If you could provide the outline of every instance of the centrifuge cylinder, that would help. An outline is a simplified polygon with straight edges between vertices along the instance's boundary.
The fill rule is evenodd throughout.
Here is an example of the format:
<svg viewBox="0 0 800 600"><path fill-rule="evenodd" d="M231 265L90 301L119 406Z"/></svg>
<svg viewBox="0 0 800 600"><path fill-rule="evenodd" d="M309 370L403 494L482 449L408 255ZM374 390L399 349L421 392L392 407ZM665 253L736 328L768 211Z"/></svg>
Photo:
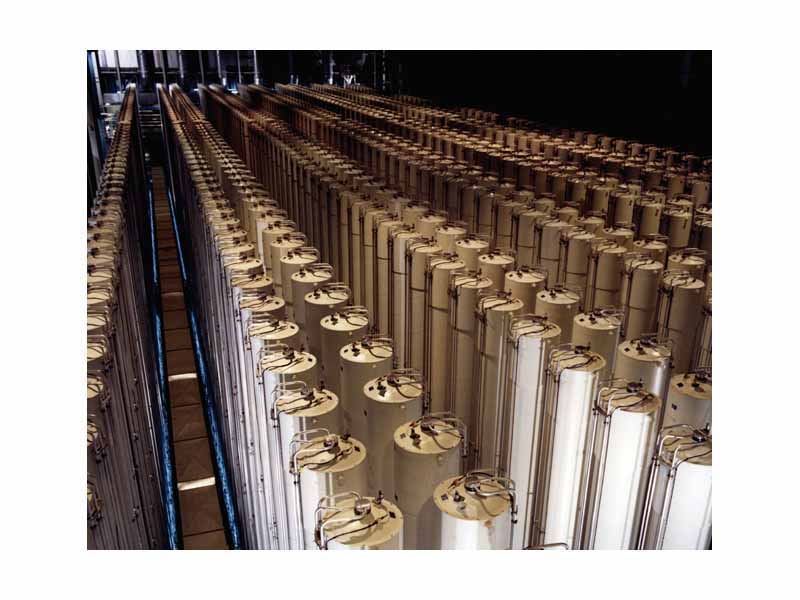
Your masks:
<svg viewBox="0 0 800 600"><path fill-rule="evenodd" d="M511 418L511 433L506 445L504 467L515 484L518 494L519 518L520 523L519 534L515 536L513 549L522 549L533 544L532 536L536 479L535 470L539 460L538 453L544 415L544 393L548 358L553 348L559 344L561 337L561 329L545 317L522 315L511 320L509 334L513 349L511 379L511 393L512 405L509 410Z"/></svg>
<svg viewBox="0 0 800 600"><path fill-rule="evenodd" d="M501 454L504 442L509 434L509 418L505 401L509 383L506 362L508 358L506 337L512 317L521 313L524 307L522 301L506 293L501 292L478 298L475 311L477 315L476 344L478 367L476 373L476 383L475 428L470 434L472 453L469 464L490 466L497 468L501 466L502 459Z"/></svg>
<svg viewBox="0 0 800 600"><path fill-rule="evenodd" d="M436 486L433 493L433 500L441 513L441 549L452 550L506 550L512 547L513 520L512 512L516 510L513 483L506 479L498 478L488 472L472 471L464 475L447 478Z"/></svg>
<svg viewBox="0 0 800 600"><path fill-rule="evenodd" d="M701 550L710 548L712 528L712 440L709 434L684 425L663 428L660 433L650 472L650 480L645 508L644 533L640 549L684 549Z"/></svg>
<svg viewBox="0 0 800 600"><path fill-rule="evenodd" d="M537 294L536 301L535 314L548 317L550 321L558 325L562 333L562 340L571 339L574 318L580 310L580 294L563 286L556 285Z"/></svg>
<svg viewBox="0 0 800 600"><path fill-rule="evenodd" d="M423 412L425 393L421 373L410 369L401 369L368 381L363 388L365 415L367 426L367 445L370 451L370 458L368 462L368 483L371 489L379 490L388 497L395 498L393 436L396 429L406 422L420 418Z"/></svg>
<svg viewBox="0 0 800 600"><path fill-rule="evenodd" d="M289 465L293 476L295 515L300 517L295 529L302 532L303 549L316 549L315 538L316 510L321 498L352 491L363 494L367 492L367 452L363 443L347 435L340 435L320 429L299 433L295 438Z"/></svg>
<svg viewBox="0 0 800 600"><path fill-rule="evenodd" d="M433 494L437 485L446 479L457 476L462 470L462 455L466 445L462 423L448 414L443 413L435 415L427 415L399 426L394 433L394 465L395 499L404 516L404 549L432 550L441 548L441 513L434 503Z"/></svg>
<svg viewBox="0 0 800 600"><path fill-rule="evenodd" d="M520 265L514 270L510 271L505 274L505 280L504 291L509 293L523 302L523 312L532 313L534 312L536 300L536 294L544 289L546 284L547 274L545 270Z"/></svg>
<svg viewBox="0 0 800 600"><path fill-rule="evenodd" d="M700 429L707 427L711 429L712 419L712 385L710 372L704 371L674 375L670 380L664 419L664 426L684 424Z"/></svg>
<svg viewBox="0 0 800 600"><path fill-rule="evenodd" d="M622 308L625 316L624 325L624 339L633 339L654 331L656 327L656 315L658 303L658 292L663 270L663 263L649 257L638 255L634 255L625 259L625 271L622 284Z"/></svg>
<svg viewBox="0 0 800 600"><path fill-rule="evenodd" d="M441 412L448 408L448 385L450 381L451 354L452 346L449 312L451 299L449 292L451 279L454 272L464 270L465 264L454 254L444 253L430 258L428 274L429 284L427 303L425 339L425 357L423 374L428 385L430 412Z"/></svg>
<svg viewBox="0 0 800 600"><path fill-rule="evenodd" d="M369 381L387 373L392 369L394 353L391 339L372 336L366 336L360 340L352 342L339 350L341 377L341 394L339 395L342 407L345 431L352 434L359 439L367 440L368 430L365 408L364 385Z"/></svg>
<svg viewBox="0 0 800 600"><path fill-rule="evenodd" d="M403 550L403 515L396 505L381 497L374 498L351 494L346 494L336 497L323 499L317 511L316 533L319 547L323 549L336 550Z"/></svg>
<svg viewBox="0 0 800 600"><path fill-rule="evenodd" d="M361 339L368 333L369 319L365 307L350 306L342 307L337 311L322 318L320 324L321 357L323 366L328 366L322 370L321 379L323 386L331 390L338 396L341 392L341 371L339 365L340 358L339 353L344 346Z"/></svg>
<svg viewBox="0 0 800 600"><path fill-rule="evenodd" d="M584 530L582 549L628 550L637 547L648 478L648 468L656 436L658 418L662 402L660 398L642 389L638 383L615 380L601 389L597 397L593 414L592 434L593 460L593 477L585 505L586 524Z"/></svg>
<svg viewBox="0 0 800 600"><path fill-rule="evenodd" d="M665 341L654 337L647 336L628 340L620 344L618 348L614 372L614 378L643 383L643 389L661 398L666 396L667 388L671 365L671 345Z"/></svg>
<svg viewBox="0 0 800 600"><path fill-rule="evenodd" d="M501 250L492 250L478 257L478 269L482 274L491 280L495 289L501 290L504 285L506 272L514 268L515 258L513 255Z"/></svg>
<svg viewBox="0 0 800 600"><path fill-rule="evenodd" d="M455 243L455 251L458 256L464 263L466 269L473 271L479 269L478 257L487 253L489 248L489 244L486 240L473 236L468 236L460 240Z"/></svg>
<svg viewBox="0 0 800 600"><path fill-rule="evenodd" d="M581 490L587 476L585 465L585 454L592 451L587 445L592 407L599 387L599 373L605 368L605 361L599 354L571 345L551 353L549 367L544 437L544 451L540 457L540 466L537 473L541 486L540 490L543 504L541 516L535 520L543 529L539 534L541 544L563 543L569 548L576 548L580 540L575 538L581 516L579 506Z"/></svg>
<svg viewBox="0 0 800 600"><path fill-rule="evenodd" d="M586 346L604 358L606 365L599 373L600 381L604 381L610 378L614 371L614 364L620 339L622 316L621 312L611 309L596 309L587 313L580 313L574 317L571 341L574 345Z"/></svg>

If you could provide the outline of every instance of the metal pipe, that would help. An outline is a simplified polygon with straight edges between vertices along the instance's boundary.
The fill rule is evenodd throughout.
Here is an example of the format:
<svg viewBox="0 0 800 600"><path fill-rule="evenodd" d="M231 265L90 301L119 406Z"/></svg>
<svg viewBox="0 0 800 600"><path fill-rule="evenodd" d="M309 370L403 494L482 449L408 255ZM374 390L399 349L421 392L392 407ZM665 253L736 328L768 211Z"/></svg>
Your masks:
<svg viewBox="0 0 800 600"><path fill-rule="evenodd" d="M121 96L123 93L123 89L121 73L119 55L119 51L115 50L114 51L115 64L117 79L118 91Z"/></svg>
<svg viewBox="0 0 800 600"><path fill-rule="evenodd" d="M198 50L198 54L199 66L201 78L201 83L204 84L206 83L205 77L204 56L204 50Z"/></svg>
<svg viewBox="0 0 800 600"><path fill-rule="evenodd" d="M178 50L179 74L179 83L183 86L185 82L185 70L184 59L182 50Z"/></svg>
<svg viewBox="0 0 800 600"><path fill-rule="evenodd" d="M239 50L236 50L236 55L237 71L238 77L237 81L238 85L242 85L242 73L241 68L240 55Z"/></svg>
<svg viewBox="0 0 800 600"><path fill-rule="evenodd" d="M167 528L167 538L169 549L183 549L181 520L178 505L179 491L173 449L173 440L168 378L167 371L160 282L152 176L147 175L148 215L148 227L151 261L151 293L150 304L156 350L157 369L160 401L158 405L158 420L160 432L162 472Z"/></svg>
<svg viewBox="0 0 800 600"><path fill-rule="evenodd" d="M258 62L257 50L253 50L254 66L254 84L259 85L260 83L260 78Z"/></svg>
<svg viewBox="0 0 800 600"><path fill-rule="evenodd" d="M221 59L221 51L217 49L216 53L217 67L218 75L218 79L220 83L223 87L227 87L226 77L223 74Z"/></svg>
<svg viewBox="0 0 800 600"><path fill-rule="evenodd" d="M162 77L164 86L168 86L167 73L167 55L165 50L160 50L161 61ZM158 51L153 51L155 58L155 53Z"/></svg>

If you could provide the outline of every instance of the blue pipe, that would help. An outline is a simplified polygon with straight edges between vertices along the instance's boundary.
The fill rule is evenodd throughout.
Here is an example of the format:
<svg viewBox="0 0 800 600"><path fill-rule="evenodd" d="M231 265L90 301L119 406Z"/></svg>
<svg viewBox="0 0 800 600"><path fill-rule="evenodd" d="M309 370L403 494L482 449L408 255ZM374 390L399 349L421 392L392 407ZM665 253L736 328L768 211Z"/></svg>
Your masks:
<svg viewBox="0 0 800 600"><path fill-rule="evenodd" d="M170 186L166 186L168 199L184 293L184 301L186 308L196 365L201 398L203 405L211 448L218 493L223 505L223 515L226 527L226 535L230 549L241 549L241 536L233 490L224 450L214 396L214 391L208 380L206 353L199 332L199 326L191 283L184 258L183 244L176 214L175 200Z"/></svg>
<svg viewBox="0 0 800 600"><path fill-rule="evenodd" d="M148 216L152 277L151 283L152 287L151 310L155 338L158 381L160 394L157 409L158 426L160 434L159 439L162 468L162 477L167 529L167 543L169 550L182 549L182 537L180 515L178 508L178 489L172 441L172 429L168 379L163 328L163 321L157 248L154 201L151 178L148 174L146 178L148 201Z"/></svg>

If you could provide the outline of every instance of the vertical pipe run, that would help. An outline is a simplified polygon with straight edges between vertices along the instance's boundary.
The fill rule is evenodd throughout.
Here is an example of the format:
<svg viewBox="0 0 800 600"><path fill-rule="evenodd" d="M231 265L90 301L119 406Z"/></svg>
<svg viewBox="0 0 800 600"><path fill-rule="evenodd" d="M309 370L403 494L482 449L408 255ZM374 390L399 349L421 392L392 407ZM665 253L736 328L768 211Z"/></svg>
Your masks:
<svg viewBox="0 0 800 600"><path fill-rule="evenodd" d="M257 50L253 50L254 68L254 82L255 86L260 84L260 77L259 72L258 61Z"/></svg>
<svg viewBox="0 0 800 600"><path fill-rule="evenodd" d="M198 57L201 80L201 83L204 84L206 83L205 74L204 60L204 56L205 52L202 50L198 50Z"/></svg>
<svg viewBox="0 0 800 600"><path fill-rule="evenodd" d="M164 496L167 525L167 538L169 550L182 549L182 536L180 516L178 509L178 485L173 451L171 415L163 324L163 315L161 301L160 276L158 263L157 242L152 178L148 174L147 179L149 241L151 258L151 297L150 302L156 348L156 354L160 402L158 404L158 418L159 422L164 490Z"/></svg>
<svg viewBox="0 0 800 600"><path fill-rule="evenodd" d="M122 95L124 91L123 89L121 73L119 55L119 51L115 50L114 53L115 63L116 77L117 75L118 92L120 95L120 101Z"/></svg>

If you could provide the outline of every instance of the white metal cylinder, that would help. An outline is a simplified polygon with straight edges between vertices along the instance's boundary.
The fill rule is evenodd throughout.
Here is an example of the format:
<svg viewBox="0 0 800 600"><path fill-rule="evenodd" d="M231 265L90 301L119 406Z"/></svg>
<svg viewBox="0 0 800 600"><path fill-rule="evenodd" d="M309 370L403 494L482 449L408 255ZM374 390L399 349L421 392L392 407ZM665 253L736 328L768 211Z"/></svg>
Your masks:
<svg viewBox="0 0 800 600"><path fill-rule="evenodd" d="M663 270L663 263L648 257L633 256L625 259L625 271L623 279L621 297L623 309L625 313L625 339L635 339L646 333L652 333L656 327L656 315L658 303L658 292Z"/></svg>
<svg viewBox="0 0 800 600"><path fill-rule="evenodd" d="M661 398L665 398L671 367L671 346L655 338L645 337L641 338L630 339L620 344L618 348L614 372L614 378L642 383L645 390Z"/></svg>
<svg viewBox="0 0 800 600"><path fill-rule="evenodd" d="M665 271L683 271L687 272L693 277L701 280L705 280L706 261L704 251L692 248L685 248L669 255L668 257Z"/></svg>
<svg viewBox="0 0 800 600"><path fill-rule="evenodd" d="M604 241L595 247L592 258L592 267L589 274L587 287L589 288L587 294L591 300L589 308L600 307L619 307L621 303L621 295L624 270L624 260L627 248L610 241Z"/></svg>
<svg viewBox="0 0 800 600"><path fill-rule="evenodd" d="M305 295L306 337L309 349L315 356L321 356L321 319L326 316L345 306L350 300L350 291L343 283L335 282L320 285Z"/></svg>
<svg viewBox="0 0 800 600"><path fill-rule="evenodd" d="M468 432L474 427L473 400L475 393L473 375L475 367L475 340L476 318L475 309L479 294L492 288L491 279L474 273L454 275L450 283L450 294L453 301L450 312L450 322L452 327L453 353L449 371L451 379L448 409L466 424Z"/></svg>
<svg viewBox="0 0 800 600"><path fill-rule="evenodd" d="M699 429L712 426L712 385L710 373L703 371L698 372L673 375L670 381L663 424L666 426L684 424Z"/></svg>
<svg viewBox="0 0 800 600"><path fill-rule="evenodd" d="M545 288L547 276L547 272L542 269L536 269L519 265L516 270L508 271L505 275L504 291L509 293L523 302L523 312L533 313L535 308L536 298L536 294Z"/></svg>
<svg viewBox="0 0 800 600"><path fill-rule="evenodd" d="M524 307L522 301L506 293L497 293L479 298L475 309L478 320L476 336L476 348L478 363L477 378L475 428L471 434L472 445L470 458L471 464L499 468L502 462L502 450L509 433L509 417L505 400L509 383L507 375L506 362L508 358L506 337L512 317L521 313Z"/></svg>
<svg viewBox="0 0 800 600"><path fill-rule="evenodd" d="M368 436L368 427L365 411L364 385L369 381L379 376L387 374L392 368L392 363L394 354L391 341L385 338L376 338L367 336L341 348L339 352L341 373L341 394L339 395L343 413L345 431L352 434L359 439L366 440Z"/></svg>
<svg viewBox="0 0 800 600"><path fill-rule="evenodd" d="M321 359L323 367L321 380L325 388L332 390L337 395L341 395L341 374L339 362L339 353L344 346L362 338L368 333L369 319L363 307L341 307L340 309L322 318L320 322Z"/></svg>
<svg viewBox="0 0 800 600"><path fill-rule="evenodd" d="M580 313L574 317L571 341L574 345L586 346L604 358L606 365L599 373L600 382L610 378L614 371L614 364L620 339L621 325L621 314L615 311L609 311L601 309L597 309L587 313Z"/></svg>
<svg viewBox="0 0 800 600"><path fill-rule="evenodd" d="M592 243L596 234L577 228L563 232L562 238L567 250L562 253L558 271L563 274L563 283L572 289L580 290L581 296L585 293L587 275L592 248Z"/></svg>
<svg viewBox="0 0 800 600"><path fill-rule="evenodd" d="M664 275L662 282L660 303L658 313L658 329L661 334L673 341L673 359L674 367L677 372L686 372L691 364L705 297L705 283L684 272L669 272Z"/></svg>
<svg viewBox="0 0 800 600"><path fill-rule="evenodd" d="M377 231L376 258L377 282L377 305L373 316L377 330L383 335L388 335L391 327L390 322L391 317L389 296L390 292L390 282L392 277L390 245L393 231L403 226L400 220L384 220L379 223Z"/></svg>
<svg viewBox="0 0 800 600"><path fill-rule="evenodd" d="M447 216L435 213L426 213L417 220L415 227L418 233L423 236L430 238L435 238L437 229L445 225L447 221Z"/></svg>
<svg viewBox="0 0 800 600"><path fill-rule="evenodd" d="M343 497L336 500L331 510L322 510L321 521L324 534L323 541L327 541L326 549L335 550L403 550L403 515L397 506L385 499ZM359 509L361 500L369 504L368 512L362 514Z"/></svg>
<svg viewBox="0 0 800 600"><path fill-rule="evenodd" d="M479 268L478 258L487 252L490 244L485 240L472 236L470 236L460 240L455 243L455 251L458 256L465 264L465 268L473 271Z"/></svg>
<svg viewBox="0 0 800 600"><path fill-rule="evenodd" d="M478 257L478 270L485 276L491 280L495 289L501 290L504 285L506 272L514 268L515 259L513 255L504 252L500 250L493 250Z"/></svg>
<svg viewBox="0 0 800 600"><path fill-rule="evenodd" d="M516 222L515 227L516 231L514 243L514 249L517 254L518 264L533 267L536 263L535 249L536 227L538 221L548 216L546 213L529 208L519 211L515 216Z"/></svg>
<svg viewBox="0 0 800 600"><path fill-rule="evenodd" d="M670 206L663 211L664 233L668 238L668 244L670 251L675 251L688 247L690 239L692 226L692 212L682 207L674 206Z"/></svg>
<svg viewBox="0 0 800 600"><path fill-rule="evenodd" d="M674 426L662 429L651 469L651 478L645 516L647 520L642 547L646 549L690 549L695 550L708 549L711 542L712 518L712 442L710 436L686 426Z"/></svg>
<svg viewBox="0 0 800 600"><path fill-rule="evenodd" d="M536 296L536 303L535 314L548 317L550 321L558 325L562 333L562 340L571 339L574 318L580 310L580 295L576 292L561 286L555 286L540 292Z"/></svg>
<svg viewBox="0 0 800 600"><path fill-rule="evenodd" d="M367 425L367 445L370 451L370 459L368 463L368 483L371 489L381 492L389 498L395 498L393 435L396 429L409 420L416 420L422 416L425 392L420 373L401 369L368 381L363 388L365 417Z"/></svg>
<svg viewBox="0 0 800 600"><path fill-rule="evenodd" d="M333 271L330 265L322 263L317 263L302 267L296 272L291 275L292 296L297 300L294 303L294 320L303 331L303 335L306 336L306 344L308 344L306 330L306 304L305 300L306 294L310 293L315 288L325 283L332 281L333 275Z"/></svg>
<svg viewBox="0 0 800 600"><path fill-rule="evenodd" d="M654 234L644 239L636 240L633 245L633 251L649 255L652 259L659 262L665 266L668 253L667 238L658 234Z"/></svg>
<svg viewBox="0 0 800 600"><path fill-rule="evenodd" d="M306 242L306 237L302 234L293 232L282 235L273 240L270 245L270 252L272 264L272 270L270 275L273 279L275 288L277 294L285 297L285 293L283 289L283 285L281 263L281 258L287 255L291 250L295 250L304 246Z"/></svg>
<svg viewBox="0 0 800 600"><path fill-rule="evenodd" d="M540 242L537 251L539 262L538 266L548 271L548 285L553 286L557 281L561 242L561 234L564 229L571 227L569 223L555 219L542 221L539 225L541 229Z"/></svg>
<svg viewBox="0 0 800 600"><path fill-rule="evenodd" d="M315 549L315 512L321 499L325 497L352 491L361 494L367 493L367 452L363 443L354 438L327 432L312 432L308 439L297 444L291 458L291 463L295 476L294 493L294 502L301 517L304 549Z"/></svg>
<svg viewBox="0 0 800 600"><path fill-rule="evenodd" d="M561 330L557 325L542 317L522 315L511 321L509 335L515 350L512 366L511 390L512 406L509 411L511 418L511 434L507 444L507 460L503 466L515 483L518 495L519 520L520 524L519 533L515 536L513 549L523 549L533 544L532 533L534 514L535 491L537 483L535 472L539 459L539 447L544 415L544 394L547 368L550 352L561 340Z"/></svg>
<svg viewBox="0 0 800 600"><path fill-rule="evenodd" d="M466 488L468 475L447 478L437 485L433 493L433 499L441 514L441 549L464 550L506 550L512 547L512 519L513 499L509 496L505 487L491 479L479 483L473 492ZM486 497L480 494L494 494Z"/></svg>
<svg viewBox="0 0 800 600"><path fill-rule="evenodd" d="M408 270L407 252L409 243L419 237L416 231L398 230L393 233L392 238L391 278L390 282L391 290L391 321L390 335L394 339L397 356L398 366L404 366L406 353L407 302Z"/></svg>
<svg viewBox="0 0 800 600"><path fill-rule="evenodd" d="M456 242L466 237L467 233L466 229L457 225L449 225L445 223L436 228L435 233L435 240L437 245L442 248L443 251L449 253L456 253Z"/></svg>
<svg viewBox="0 0 800 600"><path fill-rule="evenodd" d="M454 425L452 420L432 415L413 420L398 427L393 434L394 448L394 463L395 499L404 516L404 548L414 550L432 550L441 548L441 513L434 503L433 496L435 487L444 480L458 475L461 471L463 439L463 433Z"/></svg>
<svg viewBox="0 0 800 600"><path fill-rule="evenodd" d="M425 333L425 364L423 373L427 382L430 399L430 411L441 412L448 408L448 384L450 380L452 335L450 325L449 312L451 299L449 292L452 274L465 268L464 262L452 254L443 254L438 256L431 257L428 270L429 286L427 304L427 329Z"/></svg>
<svg viewBox="0 0 800 600"><path fill-rule="evenodd" d="M298 512L296 500L295 480L291 466L294 438L300 432L313 429L323 428L329 431L340 431L341 416L336 395L329 391L309 388L303 384L297 387L290 384L284 391L279 388L270 413L273 427L277 426L277 433L272 455L273 465L280 470L283 481L283 491L287 508L289 531L289 549L303 549L302 531L298 526Z"/></svg>
<svg viewBox="0 0 800 600"><path fill-rule="evenodd" d="M428 280L427 276L429 260L432 256L441 252L441 248L435 244L431 238L419 238L408 243L408 290L407 299L406 351L404 366L422 371L424 366L425 337L427 333L425 329L426 321L426 296Z"/></svg>
<svg viewBox="0 0 800 600"><path fill-rule="evenodd" d="M291 319L295 318L293 294L294 283L291 277L305 266L311 265L319 260L319 253L315 248L305 247L306 248L289 249L279 260L281 272L281 281L287 283L281 287L281 291L286 303L287 313Z"/></svg>
<svg viewBox="0 0 800 600"><path fill-rule="evenodd" d="M542 524L544 528L542 544L563 543L570 548L576 548L576 530L578 525L581 485L587 475L584 471L585 453L592 450L587 447L591 410L599 383L599 374L605 366L605 360L598 354L576 348L553 351L551 357L548 395L552 398L548 402L546 418L550 442L548 456L543 458L546 475L540 471L540 476L546 478Z"/></svg>
<svg viewBox="0 0 800 600"><path fill-rule="evenodd" d="M597 426L595 433L595 463L596 473L586 507L589 517L583 545L584 549L619 550L635 549L638 543L641 518L647 487L649 463L656 436L658 418L662 402L660 398L624 381L615 381L609 386L601 389L596 402L595 415Z"/></svg>

